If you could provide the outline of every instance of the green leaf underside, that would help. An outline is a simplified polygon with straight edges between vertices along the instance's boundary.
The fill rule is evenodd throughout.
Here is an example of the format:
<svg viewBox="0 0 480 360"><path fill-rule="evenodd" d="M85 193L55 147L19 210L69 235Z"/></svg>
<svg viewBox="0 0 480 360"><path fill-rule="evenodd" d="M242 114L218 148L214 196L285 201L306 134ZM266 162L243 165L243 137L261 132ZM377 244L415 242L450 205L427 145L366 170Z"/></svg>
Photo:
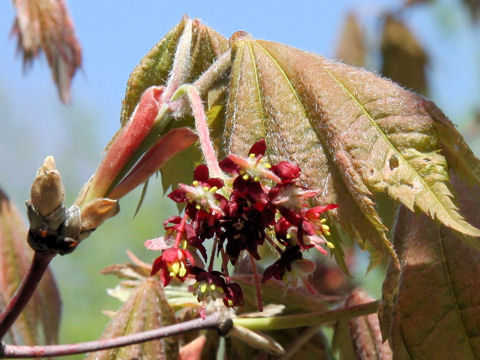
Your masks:
<svg viewBox="0 0 480 360"><path fill-rule="evenodd" d="M58 339L61 311L61 301L55 281L51 272L47 270L36 292L30 302L21 314L8 334L6 339L13 344L36 345L41 343L48 344L55 344ZM15 292L22 279L23 275L26 272L34 252L27 245L26 238L27 230L17 210L0 188L0 304L4 306Z"/></svg>
<svg viewBox="0 0 480 360"><path fill-rule="evenodd" d="M383 330L389 333L389 339L396 359L433 359L438 360L455 358L468 360L480 358L480 294L478 290L480 286L480 252L459 241L459 234L434 222L426 216L413 214L403 208L400 213L395 241L395 245L402 263L401 273L392 272L392 282L384 288L383 297L387 302L383 316L383 320L387 326ZM480 225L480 217L478 210L480 203L470 195L473 189L469 188L461 194L460 204L473 224ZM480 188L476 187L475 192L480 193ZM461 191L457 182L456 191Z"/></svg>
<svg viewBox="0 0 480 360"><path fill-rule="evenodd" d="M266 138L269 158L273 162L288 160L297 163L302 169L301 182L310 188L323 189L316 201L321 204L336 203L340 205L334 216L348 233L359 239L361 245L372 251L372 263L377 264L383 252L395 256L386 235L386 230L375 211L373 202L365 197L359 202L349 193L341 174L336 167L332 155L325 151L325 140L320 132L316 131L301 99L281 66L259 42L249 41L239 41L234 45L233 52L234 59L232 68L225 135L229 151L239 154L246 154L250 145L260 138ZM369 203L369 208L363 205Z"/></svg>
<svg viewBox="0 0 480 360"><path fill-rule="evenodd" d="M162 286L156 280L150 279L146 279L134 290L129 298L117 313L102 335L101 339L111 338L155 329L175 322L174 313L168 305L163 294ZM178 344L177 340L167 338L129 346L92 353L86 358L87 360L140 359L176 359L178 356Z"/></svg>
<svg viewBox="0 0 480 360"><path fill-rule="evenodd" d="M233 60L225 135L227 146L231 152L239 154L247 153L249 144L265 136L271 161L289 160L297 163L304 171L302 181L311 188L319 188L324 191L317 201L324 203L334 202L340 205L335 217L351 235L360 237L365 246L394 256L383 225L375 209L375 193L383 192L412 210L419 209L449 227L468 235L479 236L480 231L466 222L453 202L448 183L447 163L442 155L437 132L438 122L425 108L424 99L403 89L393 83L365 71L329 61L319 56L267 41L239 40L233 46Z"/></svg>

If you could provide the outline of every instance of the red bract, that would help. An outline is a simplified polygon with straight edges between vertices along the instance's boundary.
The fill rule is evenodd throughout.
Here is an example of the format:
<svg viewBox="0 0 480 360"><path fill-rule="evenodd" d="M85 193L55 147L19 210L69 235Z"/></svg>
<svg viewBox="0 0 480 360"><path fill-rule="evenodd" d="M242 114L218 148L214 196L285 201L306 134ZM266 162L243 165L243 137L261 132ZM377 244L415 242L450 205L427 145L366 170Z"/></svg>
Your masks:
<svg viewBox="0 0 480 360"><path fill-rule="evenodd" d="M154 260L151 272L151 276L155 274L159 271L161 271L160 277L165 287L168 285L173 277L176 277L183 282L190 272L192 267L194 266L194 260L192 255L188 251L178 248L171 248L164 251L161 256Z"/></svg>

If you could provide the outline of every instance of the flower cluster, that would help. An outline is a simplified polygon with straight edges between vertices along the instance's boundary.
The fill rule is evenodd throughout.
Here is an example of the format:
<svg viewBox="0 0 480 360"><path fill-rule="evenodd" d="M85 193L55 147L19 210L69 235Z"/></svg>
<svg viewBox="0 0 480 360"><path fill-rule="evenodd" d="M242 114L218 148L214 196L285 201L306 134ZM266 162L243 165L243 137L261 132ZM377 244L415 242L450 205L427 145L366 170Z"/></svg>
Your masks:
<svg viewBox="0 0 480 360"><path fill-rule="evenodd" d="M250 255L253 264L255 260L260 260L259 247L268 242L280 258L264 270L262 283L272 278L296 285L298 279L303 279L314 270L314 263L303 258L303 252L314 247L324 254L328 254L323 246L334 247L326 238L329 234L329 228L321 214L337 207L335 204L311 207L308 200L318 194L318 190L308 190L298 184L300 169L297 165L284 161L272 166L266 162L264 156L266 149L265 141L261 140L253 145L247 158L230 155L218 163L223 173L222 178L211 178L206 165L200 165L196 168L192 185L180 184L178 188L168 195L174 202L186 204L184 217L173 216L164 223L166 231L166 240L173 240L173 246L164 250L161 256L156 259L152 268L152 275L159 271L165 286L174 277L183 282L188 276L196 280L191 289L200 302L209 299L222 299L226 306L234 307L243 305L243 296L241 288L238 284L230 282L227 266L229 262L235 265L243 254ZM195 265L194 255L197 251L209 264L206 270ZM221 272L213 270L213 260L214 256L223 256ZM214 240L211 254L209 259L204 242L210 239Z"/></svg>

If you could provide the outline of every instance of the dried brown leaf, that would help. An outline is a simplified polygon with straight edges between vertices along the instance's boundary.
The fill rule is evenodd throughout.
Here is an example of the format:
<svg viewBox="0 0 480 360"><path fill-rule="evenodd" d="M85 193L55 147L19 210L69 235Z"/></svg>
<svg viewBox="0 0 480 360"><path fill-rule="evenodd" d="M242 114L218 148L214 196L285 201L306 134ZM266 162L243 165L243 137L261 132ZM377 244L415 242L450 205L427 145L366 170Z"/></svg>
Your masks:
<svg viewBox="0 0 480 360"><path fill-rule="evenodd" d="M13 295L26 271L33 256L33 252L26 243L27 230L17 210L0 188L0 303L3 308ZM41 343L52 344L57 343L60 322L61 308L61 302L58 290L52 273L48 270L45 274L36 292L30 302L21 314L8 334L10 342L14 344L37 345Z"/></svg>
<svg viewBox="0 0 480 360"><path fill-rule="evenodd" d="M175 323L175 318L174 313L168 304L163 293L163 286L155 279L149 278L142 281L116 314L114 319L108 325L100 339L106 339L124 335L131 334L154 329ZM107 360L142 359L146 360L151 359L178 359L178 340L175 338L166 338L144 343L92 353L87 356L86 360Z"/></svg>
<svg viewBox="0 0 480 360"><path fill-rule="evenodd" d="M364 32L355 14L351 13L346 16L337 46L335 58L344 63L361 67L365 65L366 49Z"/></svg>
<svg viewBox="0 0 480 360"><path fill-rule="evenodd" d="M12 33L18 35L18 51L23 53L24 66L28 67L43 49L46 56L62 102L70 103L70 89L71 81L77 69L81 67L82 59L81 47L75 35L73 23L67 10L65 0L14 0L14 4L17 10L17 14Z"/></svg>
<svg viewBox="0 0 480 360"><path fill-rule="evenodd" d="M426 67L428 64L428 56L419 41L407 26L401 21L388 14L385 19L381 48L383 62L382 67L382 74L396 82L408 88L423 94L427 94L428 88L426 73Z"/></svg>
<svg viewBox="0 0 480 360"><path fill-rule="evenodd" d="M480 324L479 320L480 298L480 251L471 248L461 241L461 235L433 221L424 215L414 215L404 208L400 211L395 238L395 245L401 261L401 270L389 269L383 291L382 331L388 335L395 359L476 359L480 357ZM452 178L462 211L471 223L480 226L480 187L476 185L469 185L454 174Z"/></svg>

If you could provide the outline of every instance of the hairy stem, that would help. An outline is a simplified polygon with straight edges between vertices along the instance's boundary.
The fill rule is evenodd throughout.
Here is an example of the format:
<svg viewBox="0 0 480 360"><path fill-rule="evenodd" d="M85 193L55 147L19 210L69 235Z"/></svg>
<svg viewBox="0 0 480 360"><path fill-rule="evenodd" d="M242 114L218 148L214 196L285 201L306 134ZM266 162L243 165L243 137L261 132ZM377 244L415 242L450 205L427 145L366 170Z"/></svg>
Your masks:
<svg viewBox="0 0 480 360"><path fill-rule="evenodd" d="M191 85L182 85L175 93L172 97L172 102L183 95L187 95L191 106L193 115L195 119L195 126L200 143L202 152L205 158L206 163L209 169L210 175L212 177L222 177L222 172L219 166L218 161L210 136L209 130L205 113L201 98L196 88Z"/></svg>
<svg viewBox="0 0 480 360"><path fill-rule="evenodd" d="M0 358L28 358L51 357L71 355L91 352L141 343L162 338L181 334L192 330L209 329L218 329L220 333L228 332L231 325L231 320L224 318L224 314L218 312L207 316L204 320L200 318L156 329L110 339L99 340L74 344L55 345L43 346L26 346L4 345L0 353Z"/></svg>
<svg viewBox="0 0 480 360"><path fill-rule="evenodd" d="M215 82L225 75L231 67L231 50L228 50L218 58L193 84L198 91L202 96L213 86Z"/></svg>
<svg viewBox="0 0 480 360"><path fill-rule="evenodd" d="M186 22L184 30L179 40L176 51L172 68L166 88L162 98L164 102L168 102L171 97L185 79L189 71L190 63L190 51L192 40L192 21L189 17Z"/></svg>
<svg viewBox="0 0 480 360"><path fill-rule="evenodd" d="M0 340L4 337L29 301L48 267L50 262L57 253L54 251L46 251L44 252L35 252L30 267L24 277L16 292L0 315Z"/></svg>
<svg viewBox="0 0 480 360"><path fill-rule="evenodd" d="M253 330L277 330L317 325L336 321L342 319L347 319L377 312L379 305L379 300L360 305L329 311L311 313L296 315L289 315L263 318L236 318L233 320L234 324Z"/></svg>

